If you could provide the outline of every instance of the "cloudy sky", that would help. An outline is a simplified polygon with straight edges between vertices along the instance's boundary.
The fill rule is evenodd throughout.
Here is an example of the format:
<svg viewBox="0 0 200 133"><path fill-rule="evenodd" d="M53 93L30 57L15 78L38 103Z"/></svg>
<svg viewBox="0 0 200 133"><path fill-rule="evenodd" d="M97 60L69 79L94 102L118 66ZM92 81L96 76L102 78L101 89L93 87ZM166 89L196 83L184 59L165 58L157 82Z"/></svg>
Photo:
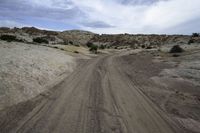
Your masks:
<svg viewBox="0 0 200 133"><path fill-rule="evenodd" d="M152 33L183 34L190 34L194 32L200 32L200 0L0 0L0 26L12 27L33 26L40 28L46 29L57 30L65 30L76 29L87 30L98 33Z"/></svg>

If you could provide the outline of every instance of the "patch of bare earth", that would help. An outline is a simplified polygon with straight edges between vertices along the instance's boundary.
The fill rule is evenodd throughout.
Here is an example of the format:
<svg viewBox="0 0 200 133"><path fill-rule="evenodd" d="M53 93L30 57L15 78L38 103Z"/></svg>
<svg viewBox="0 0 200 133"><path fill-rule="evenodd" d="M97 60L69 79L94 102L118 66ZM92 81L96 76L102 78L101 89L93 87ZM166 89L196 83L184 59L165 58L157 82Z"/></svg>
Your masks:
<svg viewBox="0 0 200 133"><path fill-rule="evenodd" d="M42 46L26 44L22 43L13 42L7 43L9 42L0 41L0 110L10 106L17 103L25 101L34 97L43 92L48 88L47 86L53 83L57 79L65 75L65 76L72 72L75 66L76 66L74 58L59 50Z"/></svg>
<svg viewBox="0 0 200 133"><path fill-rule="evenodd" d="M167 55L163 56L163 53L159 53L158 51L151 51L147 52L142 52L129 55L122 58L123 62L127 64L127 68L127 73L132 79L132 80L136 82L141 90L155 103L164 111L168 113L170 117L174 119L181 127L185 129L186 132L199 133L200 129L200 83L200 70L200 61L198 60L200 56L199 52L189 51L191 52L186 52L182 54L178 57L172 57L172 55Z"/></svg>

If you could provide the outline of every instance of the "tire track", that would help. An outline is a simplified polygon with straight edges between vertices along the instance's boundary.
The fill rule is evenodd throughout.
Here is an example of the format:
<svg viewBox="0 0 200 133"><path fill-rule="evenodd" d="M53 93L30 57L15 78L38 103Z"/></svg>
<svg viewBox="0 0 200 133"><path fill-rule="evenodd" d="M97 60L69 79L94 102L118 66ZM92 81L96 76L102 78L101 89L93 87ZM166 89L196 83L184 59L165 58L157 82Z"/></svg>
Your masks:
<svg viewBox="0 0 200 133"><path fill-rule="evenodd" d="M161 111L142 93L141 89L142 85L138 81L143 79L130 78L133 76L128 73L133 70L121 60L120 55L115 54L113 55L103 55L95 59L89 61L77 69L69 78L65 79L62 83L55 87L56 91L48 96L49 98L44 98L42 107L38 109L38 111L30 112L29 117L17 123L19 127L15 128L13 126L12 132L29 133L67 133L65 132L74 133L175 133L174 128L177 128L175 124L168 118L165 113ZM153 86L153 83L148 85Z"/></svg>

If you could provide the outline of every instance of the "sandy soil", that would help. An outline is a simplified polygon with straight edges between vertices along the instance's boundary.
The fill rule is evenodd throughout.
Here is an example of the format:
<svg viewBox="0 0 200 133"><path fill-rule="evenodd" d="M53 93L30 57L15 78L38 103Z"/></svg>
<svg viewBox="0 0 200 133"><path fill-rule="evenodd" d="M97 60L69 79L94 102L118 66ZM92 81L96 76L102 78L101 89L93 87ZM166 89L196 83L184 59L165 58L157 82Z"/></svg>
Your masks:
<svg viewBox="0 0 200 133"><path fill-rule="evenodd" d="M0 41L0 110L4 108L12 105L26 100L32 98L47 89L47 85L51 84L57 78L64 74L67 75L72 72L76 64L74 58L59 50L54 49L41 46L32 45L20 43L13 42L9 43L2 41Z"/></svg>
<svg viewBox="0 0 200 133"><path fill-rule="evenodd" d="M53 132L60 133L64 132L77 133L112 133L131 133L135 132L140 133L172 133L176 132L181 133L187 132L182 127L177 124L177 122L170 118L166 112L158 108L142 91L146 81L147 81L145 77L140 79L135 73L143 74L141 70L149 67L142 64L143 60L136 60L139 62L131 61L137 63L138 66L132 66L133 62L127 65L126 61L130 61L131 56L125 57L122 53L123 57L119 53L117 54L103 55L97 58L82 62L80 66L67 78L61 83L51 89L48 93L41 95L36 98L6 110L0 114L0 127L3 132L13 132L44 133ZM148 74L144 73L148 76L153 76L159 73L159 70L155 69L152 66ZM144 56L147 62L151 65L151 59ZM154 87L152 83L149 87ZM158 67L162 68L162 65ZM137 59L142 59L138 57Z"/></svg>
<svg viewBox="0 0 200 133"><path fill-rule="evenodd" d="M167 55L166 57L160 58L158 62L164 62L171 65L173 67L171 68L165 69L161 71L161 73L157 76L152 78L156 83L165 89L164 90L168 93L163 93L163 95L166 95L162 98L163 100L158 104L161 105L162 103L162 109L166 110L173 117L185 128L190 130L192 132L199 132L200 130L200 75L200 46L198 45L194 45L192 46L182 46L186 51L183 53L178 57L170 57L173 55Z"/></svg>
<svg viewBox="0 0 200 133"><path fill-rule="evenodd" d="M196 49L190 49L176 57L163 51L159 52L155 49L149 50L138 50L130 51L124 50L116 51L88 60L82 60L73 73L55 86L52 87L47 91L34 98L11 107L5 109L0 112L0 128L3 133L15 132L26 133L50 133L48 132L63 133L67 132L74 133L162 133L199 133L200 129L200 110L199 106L200 102L199 98L200 94L199 87L199 51Z"/></svg>
<svg viewBox="0 0 200 133"><path fill-rule="evenodd" d="M196 57L200 55L199 53L194 54L188 54L191 52L186 52L180 55L180 57L172 57L172 54L165 53L164 58L162 53L159 54L157 51L148 51L150 52L145 52L137 54L137 53L123 57L123 60L127 65L132 64L132 70L127 67L128 73L132 79L138 82L139 86L144 93L146 95L162 110L168 114L171 118L179 123L187 132L198 133L200 130L200 120L199 122L200 114L200 103L199 98L200 94L198 78L199 72L193 69L198 67L199 61ZM196 73L192 75L193 71ZM157 56L161 54L163 56ZM142 86L139 85L142 84Z"/></svg>
<svg viewBox="0 0 200 133"><path fill-rule="evenodd" d="M98 56L94 54L89 51L89 48L84 47L82 46L68 45L63 45L57 44L55 45L50 45L50 47L62 50L68 52L68 53L74 55L72 56L77 56L75 55L77 54L81 55L81 58L84 59L90 59L90 57L93 57ZM76 54L72 54L72 53L76 53Z"/></svg>

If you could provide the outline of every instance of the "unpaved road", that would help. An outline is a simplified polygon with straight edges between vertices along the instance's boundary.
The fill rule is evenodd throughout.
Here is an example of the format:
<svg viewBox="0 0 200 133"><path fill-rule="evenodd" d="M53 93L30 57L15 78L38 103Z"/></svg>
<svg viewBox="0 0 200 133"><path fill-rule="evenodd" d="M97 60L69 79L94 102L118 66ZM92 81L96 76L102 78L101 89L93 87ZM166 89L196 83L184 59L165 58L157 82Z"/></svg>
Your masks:
<svg viewBox="0 0 200 133"><path fill-rule="evenodd" d="M125 67L119 55L115 54L113 55L103 55L97 58L89 60L89 61L82 63L72 75L67 78L62 82L53 88L54 89L53 93L47 95L43 95L44 98L34 106L28 114L22 117L23 111L19 111L15 112L15 117L10 117L7 113L7 119L12 119L5 121L1 120L0 125L1 132L34 133L176 133L182 133L181 128L162 111L144 95L138 86L126 73ZM21 118L15 118L18 114ZM26 107L24 110L31 109Z"/></svg>

